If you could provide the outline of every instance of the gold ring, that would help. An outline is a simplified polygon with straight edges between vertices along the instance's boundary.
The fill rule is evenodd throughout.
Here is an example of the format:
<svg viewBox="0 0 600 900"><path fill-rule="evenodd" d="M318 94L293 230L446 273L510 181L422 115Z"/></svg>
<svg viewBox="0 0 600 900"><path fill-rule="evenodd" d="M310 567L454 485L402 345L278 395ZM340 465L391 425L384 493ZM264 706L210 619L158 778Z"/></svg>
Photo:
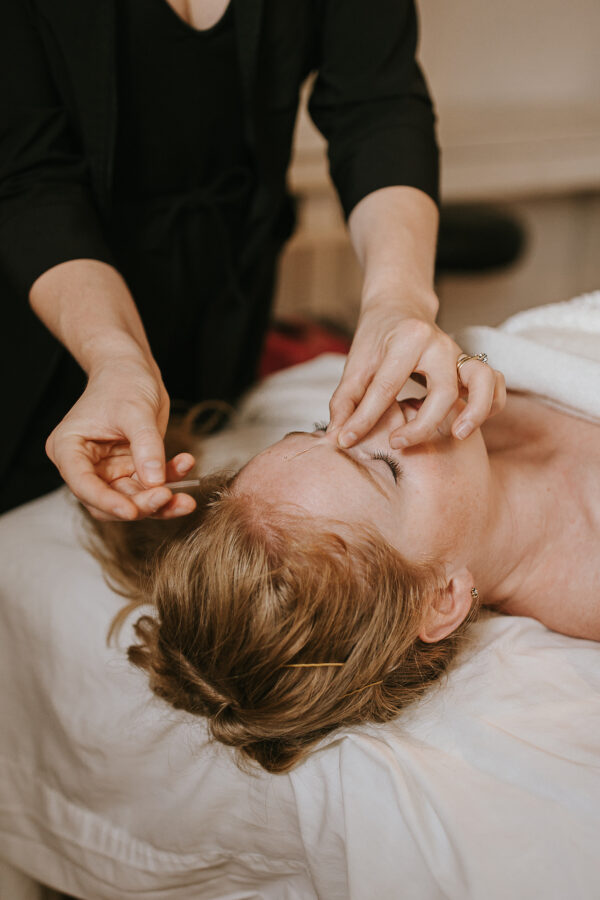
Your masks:
<svg viewBox="0 0 600 900"><path fill-rule="evenodd" d="M466 362L474 359L486 364L488 363L488 358L487 353L483 352L474 355L462 354L459 357L456 364L457 374L460 381L460 370L462 366Z"/></svg>

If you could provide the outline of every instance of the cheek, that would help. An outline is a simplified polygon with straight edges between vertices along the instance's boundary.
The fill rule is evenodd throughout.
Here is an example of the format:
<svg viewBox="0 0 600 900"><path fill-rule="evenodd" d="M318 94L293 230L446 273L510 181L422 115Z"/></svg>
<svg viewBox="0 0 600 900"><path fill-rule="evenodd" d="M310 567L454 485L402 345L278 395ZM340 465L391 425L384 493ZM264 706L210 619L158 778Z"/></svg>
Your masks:
<svg viewBox="0 0 600 900"><path fill-rule="evenodd" d="M444 458L439 472L437 486L437 514L440 524L443 523L445 535L445 551L456 549L472 531L474 520L478 517L486 492L488 465L487 453L481 432L478 430L464 441L450 439L453 445L449 453ZM443 535L438 535L441 541Z"/></svg>
<svg viewBox="0 0 600 900"><path fill-rule="evenodd" d="M436 482L436 494L445 501L446 505L457 513L460 508L476 500L480 495L483 488L488 467L487 451L479 429L463 442L451 437L445 440L446 445L431 466L431 483Z"/></svg>
<svg viewBox="0 0 600 900"><path fill-rule="evenodd" d="M429 556L437 558L450 554L470 529L473 511L479 507L482 501L486 454L482 437L479 431L462 443L453 438L446 438L435 445L423 447L419 456L406 466L406 491L402 519L401 540L406 554L415 560Z"/></svg>

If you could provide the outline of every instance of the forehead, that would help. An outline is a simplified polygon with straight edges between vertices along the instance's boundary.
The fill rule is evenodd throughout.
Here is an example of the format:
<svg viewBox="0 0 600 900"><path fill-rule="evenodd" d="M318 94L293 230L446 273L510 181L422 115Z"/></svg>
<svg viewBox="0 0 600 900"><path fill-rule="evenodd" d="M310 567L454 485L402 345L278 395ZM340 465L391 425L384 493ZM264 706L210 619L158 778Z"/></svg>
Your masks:
<svg viewBox="0 0 600 900"><path fill-rule="evenodd" d="M266 499L280 503L286 502L299 506L316 515L325 515L346 520L350 518L370 522L374 521L373 511L388 504L385 491L372 475L372 480L359 471L345 452L336 452L336 448L319 436L308 433L292 433L251 460L238 475L237 486L245 492L256 493Z"/></svg>

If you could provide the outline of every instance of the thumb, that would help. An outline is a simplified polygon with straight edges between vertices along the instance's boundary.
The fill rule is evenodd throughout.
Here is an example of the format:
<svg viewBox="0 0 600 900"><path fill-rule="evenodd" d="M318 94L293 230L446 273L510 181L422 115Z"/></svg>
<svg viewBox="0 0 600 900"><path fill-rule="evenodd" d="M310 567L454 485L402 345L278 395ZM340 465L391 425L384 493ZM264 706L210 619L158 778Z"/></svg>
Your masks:
<svg viewBox="0 0 600 900"><path fill-rule="evenodd" d="M356 407L356 403L347 395L336 392L332 397L329 404L329 421L328 430L329 432L343 425L353 413Z"/></svg>
<svg viewBox="0 0 600 900"><path fill-rule="evenodd" d="M342 427L354 412L365 391L364 387L360 382L357 377L350 377L344 374L332 396L329 403L329 409L330 419L328 431L332 431L334 428Z"/></svg>
<svg viewBox="0 0 600 900"><path fill-rule="evenodd" d="M129 442L136 472L141 481L148 486L162 484L166 481L165 470L165 452L163 440L152 412L145 415L141 415L133 421L126 432L126 436Z"/></svg>

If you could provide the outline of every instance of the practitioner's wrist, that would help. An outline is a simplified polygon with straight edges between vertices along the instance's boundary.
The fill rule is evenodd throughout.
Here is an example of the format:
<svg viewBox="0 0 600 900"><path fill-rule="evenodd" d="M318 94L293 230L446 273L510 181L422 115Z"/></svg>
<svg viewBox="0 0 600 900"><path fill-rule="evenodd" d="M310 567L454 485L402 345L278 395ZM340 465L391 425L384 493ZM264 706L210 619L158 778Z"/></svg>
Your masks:
<svg viewBox="0 0 600 900"><path fill-rule="evenodd" d="M374 308L392 310L406 318L417 318L434 323L439 309L439 301L433 288L425 287L390 278L385 284L365 289L361 302L361 313Z"/></svg>
<svg viewBox="0 0 600 900"><path fill-rule="evenodd" d="M134 366L140 366L151 371L153 375L160 375L157 365L150 351L149 347L141 345L130 334L119 331L106 330L102 335L91 338L81 347L80 357L85 371L89 378L95 377L100 371L121 365Z"/></svg>

